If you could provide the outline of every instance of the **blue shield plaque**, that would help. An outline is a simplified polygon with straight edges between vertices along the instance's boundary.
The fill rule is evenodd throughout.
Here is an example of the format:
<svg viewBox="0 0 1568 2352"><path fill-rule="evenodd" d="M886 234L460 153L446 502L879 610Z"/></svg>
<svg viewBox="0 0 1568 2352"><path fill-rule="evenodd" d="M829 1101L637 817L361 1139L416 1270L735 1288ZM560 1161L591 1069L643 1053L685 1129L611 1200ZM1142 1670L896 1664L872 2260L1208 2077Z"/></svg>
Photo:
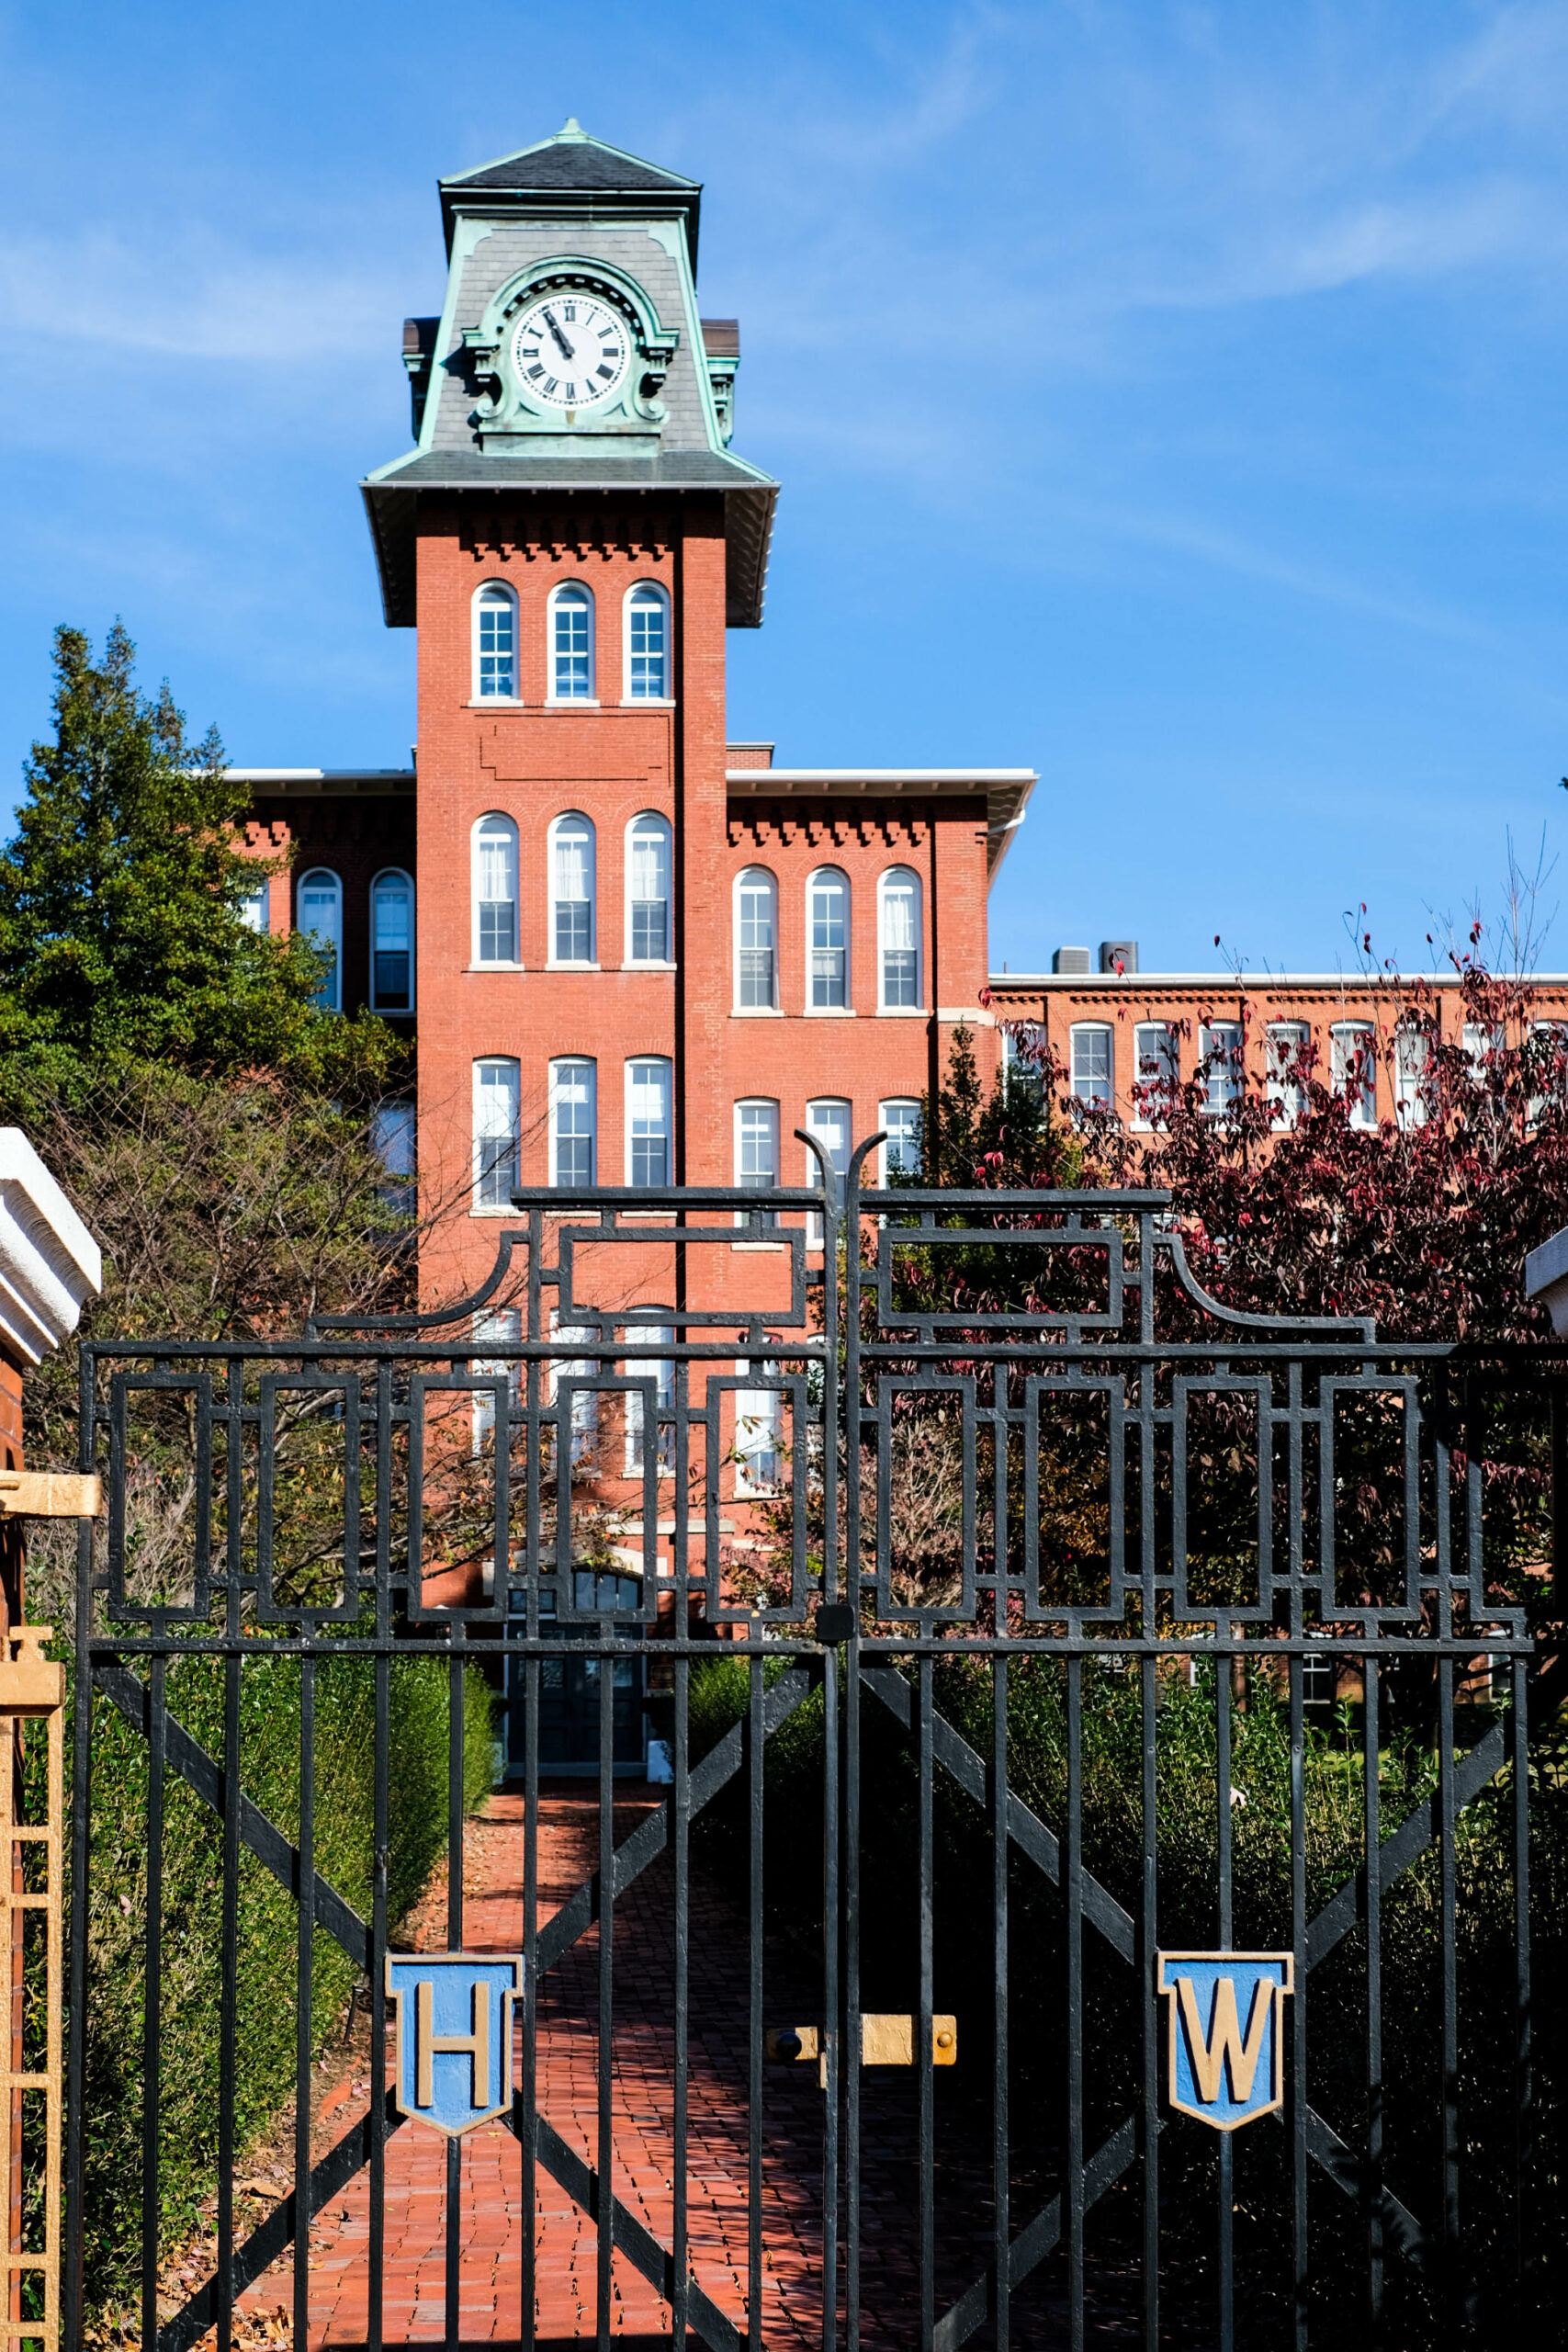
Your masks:
<svg viewBox="0 0 1568 2352"><path fill-rule="evenodd" d="M524 1963L520 1957L468 1952L387 1955L385 1985L394 2013L395 2103L403 2114L455 2137L510 2110L513 2092L513 2007L523 1984Z"/></svg>
<svg viewBox="0 0 1568 2352"><path fill-rule="evenodd" d="M1163 1952L1157 1955L1157 1990L1168 1999L1169 2100L1175 2109L1225 2132L1280 2108L1283 2101L1283 1999L1293 1990L1293 1957L1291 1953Z"/></svg>

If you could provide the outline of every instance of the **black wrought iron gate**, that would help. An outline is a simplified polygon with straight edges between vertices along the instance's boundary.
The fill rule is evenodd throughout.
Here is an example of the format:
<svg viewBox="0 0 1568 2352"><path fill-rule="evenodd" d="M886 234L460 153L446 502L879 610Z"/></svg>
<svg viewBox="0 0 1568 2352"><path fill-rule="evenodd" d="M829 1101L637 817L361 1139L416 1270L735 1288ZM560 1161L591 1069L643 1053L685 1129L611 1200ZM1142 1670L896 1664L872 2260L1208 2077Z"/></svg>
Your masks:
<svg viewBox="0 0 1568 2352"><path fill-rule="evenodd" d="M1195 1288L1161 1195L864 1191L865 1145L817 1191L522 1193L486 1288L444 1316L238 1347L166 1341L84 1348L82 1467L107 1472L107 1526L82 1532L77 1583L65 2305L73 2346L120 2331L164 2352L246 2339L254 2309L288 2313L295 2341L613 2340L652 2301L660 2339L714 2346L1548 2342L1533 2253L1543 2217L1531 2097L1528 1623L1551 1387L1540 1363L1483 1364L1348 1324L1237 1317ZM514 2082L501 2122L461 2143L408 2120L389 2071L387 1953L420 1948L522 1955ZM491 1818L473 1826L477 1674L503 1728ZM411 2224L421 2182L446 2200L434 2237ZM396 1916L431 1865L437 1885L413 1926Z"/></svg>

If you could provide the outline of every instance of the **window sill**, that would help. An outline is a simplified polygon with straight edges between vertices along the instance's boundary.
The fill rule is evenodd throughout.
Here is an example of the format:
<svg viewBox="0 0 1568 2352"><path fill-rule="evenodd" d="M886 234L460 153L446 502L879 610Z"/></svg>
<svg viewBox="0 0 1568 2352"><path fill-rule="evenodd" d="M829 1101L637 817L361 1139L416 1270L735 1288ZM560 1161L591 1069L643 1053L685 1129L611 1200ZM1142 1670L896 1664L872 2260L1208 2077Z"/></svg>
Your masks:
<svg viewBox="0 0 1568 2352"><path fill-rule="evenodd" d="M597 709L602 707L597 697L561 697L547 695L542 707L547 710L575 710Z"/></svg>
<svg viewBox="0 0 1568 2352"><path fill-rule="evenodd" d="M852 1019L856 1017L855 1007L811 1006L803 1007L803 1017L813 1019Z"/></svg>
<svg viewBox="0 0 1568 2352"><path fill-rule="evenodd" d="M619 707L626 709L673 711L677 707L673 697L634 697L623 696Z"/></svg>
<svg viewBox="0 0 1568 2352"><path fill-rule="evenodd" d="M898 1007L880 1006L877 1011L877 1018L926 1021L931 1017L927 1009L920 1007Z"/></svg>
<svg viewBox="0 0 1568 2352"><path fill-rule="evenodd" d="M547 971L567 972L597 973L604 967L596 961L559 960L549 958L543 968Z"/></svg>
<svg viewBox="0 0 1568 2352"><path fill-rule="evenodd" d="M730 1246L733 1253L763 1253L784 1254L788 1246L785 1242L777 1240L747 1240L733 1242Z"/></svg>
<svg viewBox="0 0 1568 2352"><path fill-rule="evenodd" d="M471 698L463 707L472 710L520 711L527 707L522 697L493 696L481 698Z"/></svg>
<svg viewBox="0 0 1568 2352"><path fill-rule="evenodd" d="M473 1205L468 1213L472 1219L515 1217L519 1213L509 1204L504 1205Z"/></svg>
<svg viewBox="0 0 1568 2352"><path fill-rule="evenodd" d="M671 960L657 961L649 959L634 961L629 959L619 968L626 973L673 974L679 967Z"/></svg>
<svg viewBox="0 0 1568 2352"><path fill-rule="evenodd" d="M391 1020L413 1017L416 1008L412 1003L391 1007L370 1003L368 1010L381 1019Z"/></svg>
<svg viewBox="0 0 1568 2352"><path fill-rule="evenodd" d="M779 1007L749 1007L734 1006L730 1017L743 1019L760 1018L770 1019L784 1017Z"/></svg>
<svg viewBox="0 0 1568 2352"><path fill-rule="evenodd" d="M462 968L465 973L475 974L519 974L525 972L528 967L521 962L498 961L472 964Z"/></svg>

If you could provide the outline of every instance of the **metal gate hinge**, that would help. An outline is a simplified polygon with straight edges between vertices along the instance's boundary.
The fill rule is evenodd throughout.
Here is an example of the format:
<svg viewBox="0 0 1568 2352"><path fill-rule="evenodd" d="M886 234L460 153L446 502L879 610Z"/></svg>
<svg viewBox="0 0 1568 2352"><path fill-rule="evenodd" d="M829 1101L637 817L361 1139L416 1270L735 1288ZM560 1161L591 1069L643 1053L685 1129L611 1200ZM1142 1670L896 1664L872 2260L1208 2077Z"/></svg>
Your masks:
<svg viewBox="0 0 1568 2352"><path fill-rule="evenodd" d="M911 2065L914 2062L915 2019L908 2013L862 2013L862 2065ZM821 2029L813 2024L769 2030L764 2036L765 2053L771 2060L793 2063L817 2061L821 2082L826 2080L826 2057ZM956 2063L956 2018L949 2014L933 2014L931 2020L931 2064L949 2067Z"/></svg>

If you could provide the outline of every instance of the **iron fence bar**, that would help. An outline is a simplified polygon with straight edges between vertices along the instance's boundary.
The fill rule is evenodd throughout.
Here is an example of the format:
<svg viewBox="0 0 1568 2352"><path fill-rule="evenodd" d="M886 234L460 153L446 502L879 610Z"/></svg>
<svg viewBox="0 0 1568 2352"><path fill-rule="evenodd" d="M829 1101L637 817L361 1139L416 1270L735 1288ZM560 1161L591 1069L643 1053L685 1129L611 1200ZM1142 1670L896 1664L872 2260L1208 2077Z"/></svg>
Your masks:
<svg viewBox="0 0 1568 2352"><path fill-rule="evenodd" d="M293 2240L293 2328L296 2346L309 2342L309 2261L311 2215L308 2200L310 2174L314 1907L302 1900L299 1905L296 1997L295 2199L299 2222ZM306 1657L299 1668L299 1883L302 1888L313 1883L315 1770L315 1659Z"/></svg>
<svg viewBox="0 0 1568 2352"><path fill-rule="evenodd" d="M1067 1744L1066 1774L1067 1845L1065 1875L1068 2027L1067 2048L1067 2175L1069 2339L1073 2352L1083 2352L1085 2324L1084 2041L1082 1801L1082 1660L1069 1657L1066 1668L1067 1686Z"/></svg>
<svg viewBox="0 0 1568 2352"><path fill-rule="evenodd" d="M749 2352L761 2352L763 2339L762 2272L763 2032L764 1803L763 1660L755 1657L749 1663L747 1729L749 1871L748 1887L748 2163L747 2307Z"/></svg>
<svg viewBox="0 0 1568 2352"><path fill-rule="evenodd" d="M1160 2310L1159 2211L1160 2055L1155 1958L1158 1946L1157 1702L1155 1661L1145 1657L1140 1665L1141 1801L1141 1855L1142 1875L1138 1952L1140 1977L1142 2090L1140 2144L1143 2158L1142 2290L1145 2352L1159 2352Z"/></svg>
<svg viewBox="0 0 1568 2352"><path fill-rule="evenodd" d="M166 1660L160 1657L153 1660L145 1694L145 1733L148 1747L147 1872L144 1918L141 2197L141 2343L151 2345L157 2337L160 2237L163 1882L164 1838L164 1781Z"/></svg>
<svg viewBox="0 0 1568 2352"><path fill-rule="evenodd" d="M221 1881L218 2190L216 2223L218 2297L216 2352L230 2352L233 2318L233 2170L235 2159L235 2113L238 1965L239 1789L241 1764L240 1718L242 1659L232 1656L224 1661L224 1742ZM231 1614L238 1600L237 1587L231 1591Z"/></svg>
<svg viewBox="0 0 1568 2352"><path fill-rule="evenodd" d="M1529 2231L1527 2208L1534 2123L1530 1893L1529 1719L1527 1667L1523 1660L1515 1660L1512 1672L1511 1758L1513 1771L1512 1817L1517 1975L1515 2030L1515 2217L1517 2319L1527 2324L1531 2302L1526 2267Z"/></svg>
<svg viewBox="0 0 1568 2352"><path fill-rule="evenodd" d="M674 1664L672 1854L673 1868L674 2018L672 2143L672 2243L671 2339L682 2344L688 2324L688 2226L687 2201L689 2062L688 2007L690 1985L689 1946L690 1859L689 1661L682 1657Z"/></svg>
<svg viewBox="0 0 1568 2352"><path fill-rule="evenodd" d="M844 2018L841 2067L844 2104L843 2185L845 2217L845 2341L848 2352L859 2352L861 2338L861 2205L863 2007L860 1969L861 1802L861 1754L862 1723L857 1632L852 1627L843 1653L843 1804L840 1856L840 1919L842 1946ZM826 1671L838 1679L838 1656L831 1653ZM847 1589L854 1591L852 1565L846 1569Z"/></svg>
<svg viewBox="0 0 1568 2352"><path fill-rule="evenodd" d="M465 1767L465 1690L466 1661L462 1643L463 1627L458 1620L451 1627L452 1654L447 1669L448 1715L447 1797L447 1946L451 1951L462 1951L465 1941L464 1901L466 1775ZM460 2334L462 2187L462 2142L454 2136L446 2141L444 2226L444 2352L457 2352Z"/></svg>
<svg viewBox="0 0 1568 2352"><path fill-rule="evenodd" d="M386 2003L384 1957L388 1943L391 1660L381 1655L375 1661L373 1748L372 1960L367 1984L370 2048L367 2070L373 2094L368 2113L368 2275L367 2321L367 2352L381 2352L384 2328L384 2292L387 2107L379 2092L385 2080Z"/></svg>
<svg viewBox="0 0 1568 2352"><path fill-rule="evenodd" d="M1222 1650L1214 1659L1218 1908L1218 1942L1222 1951L1233 1949L1232 1743L1232 1659ZM1235 2352L1234 2267L1234 2136L1228 2132L1219 2135L1217 2175L1217 2285L1220 2352Z"/></svg>
<svg viewBox="0 0 1568 2352"><path fill-rule="evenodd" d="M1310 2322L1309 2297L1310 2267L1308 2140L1308 1998L1305 1770L1304 1663L1298 1656L1289 1663L1291 1870L1291 1898L1293 1996L1291 2004L1292 2058L1288 2111L1292 2140L1292 2332L1297 2352L1307 2352ZM1299 1521L1292 1508L1292 1544L1299 1543ZM1298 1484L1292 1473L1292 1497Z"/></svg>
<svg viewBox="0 0 1568 2352"><path fill-rule="evenodd" d="M1010 2276L1009 2254L1010 2227L1010 1978L1009 1957L1010 1924L1009 1877L1010 1821L1008 1724L1008 1659L998 1656L992 1664L992 1747L989 1769L993 1862L993 2071L992 2094L993 2254L992 2269L998 2352L1008 2352L1010 2341Z"/></svg>
<svg viewBox="0 0 1568 2352"><path fill-rule="evenodd" d="M1459 2269L1461 2250L1460 2200L1459 2037L1456 1931L1457 1904L1453 1748L1454 1741L1454 1671L1451 1660L1438 1661L1438 1811L1440 1826L1438 1843L1440 1945L1440 2165L1442 2181L1441 2224L1444 2251L1442 2304L1445 2322L1452 2327L1460 2318Z"/></svg>
<svg viewBox="0 0 1568 2352"><path fill-rule="evenodd" d="M837 2338L839 2202L840 2008L840 1990L839 1958L839 1841L840 1770L839 1679L835 1655L829 1652L823 1663L824 1775L823 1802L823 2262L821 2286L821 2352L834 2352Z"/></svg>
<svg viewBox="0 0 1568 2352"><path fill-rule="evenodd" d="M919 1991L915 2056L918 2068L920 2352L932 2352L935 2309L934 2082L932 2037L933 2028L934 1839L931 1737L933 1698L931 1661L925 1659L919 1666L918 1920Z"/></svg>
<svg viewBox="0 0 1568 2352"><path fill-rule="evenodd" d="M598 1660L598 1810L599 1852L597 2068L597 2146L596 2340L600 2352L611 2352L614 2231L613 2189L614 2133L613 2083L614 1967L615 1884L614 1823L614 1655Z"/></svg>
<svg viewBox="0 0 1568 2352"><path fill-rule="evenodd" d="M1366 1858L1366 2022L1364 2050L1367 2111L1366 2222L1369 2317L1372 2352L1381 2352L1382 2339L1384 2239L1382 2199L1383 2132L1382 2114L1381 1871L1374 1865L1381 1853L1380 1662L1374 1654L1363 1654L1363 1726L1364 1844Z"/></svg>

